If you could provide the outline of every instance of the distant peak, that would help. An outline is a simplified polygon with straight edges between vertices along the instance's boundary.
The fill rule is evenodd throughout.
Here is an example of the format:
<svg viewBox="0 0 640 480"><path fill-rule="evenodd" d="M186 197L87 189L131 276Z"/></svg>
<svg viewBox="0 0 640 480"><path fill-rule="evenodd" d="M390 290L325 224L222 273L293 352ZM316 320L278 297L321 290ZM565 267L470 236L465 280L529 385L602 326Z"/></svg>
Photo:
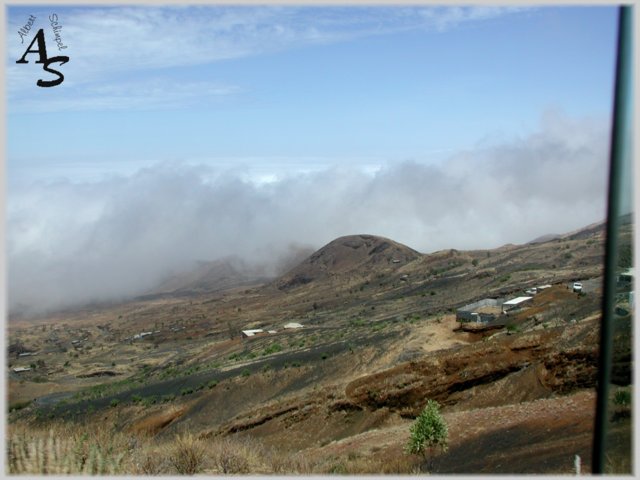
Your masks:
<svg viewBox="0 0 640 480"><path fill-rule="evenodd" d="M337 238L316 251L304 261L285 275L277 282L282 290L309 283L329 276L346 274L368 276L373 272L397 268L421 257L420 253L406 246L384 237L368 234L356 234Z"/></svg>

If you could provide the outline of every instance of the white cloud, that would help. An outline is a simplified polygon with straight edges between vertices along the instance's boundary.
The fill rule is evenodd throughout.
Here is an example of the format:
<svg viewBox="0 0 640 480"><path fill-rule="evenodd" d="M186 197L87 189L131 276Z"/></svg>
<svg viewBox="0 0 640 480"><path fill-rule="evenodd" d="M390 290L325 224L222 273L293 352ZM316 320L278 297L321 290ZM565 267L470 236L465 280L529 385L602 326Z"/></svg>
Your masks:
<svg viewBox="0 0 640 480"><path fill-rule="evenodd" d="M421 14L425 19L428 26L435 29L440 32L446 31L467 23L483 21L505 16L530 10L530 8L524 7L503 7L481 6L469 6L467 7L434 7L421 10Z"/></svg>
<svg viewBox="0 0 640 480"><path fill-rule="evenodd" d="M242 87L204 81L179 81L171 79L152 78L144 81L121 82L93 85L94 84L82 85L74 89L60 89L54 97L50 95L43 101L43 92L37 91L35 96L33 90L11 106L12 111L20 112L101 111L170 108L187 108L191 106L216 105L242 92Z"/></svg>
<svg viewBox="0 0 640 480"><path fill-rule="evenodd" d="M386 236L425 253L445 248L492 248L508 242L522 243L547 233L563 233L604 218L607 165L607 126L602 122L569 119L553 111L545 116L537 133L499 145L459 153L438 166L411 162L391 164L372 172L357 166L342 166L304 173L279 174L265 182L247 181L246 171L228 171L201 166L159 165L128 175L88 183L59 182L17 187L8 193L7 238L10 306L54 307L92 300L103 300L143 293L169 272L188 267L191 262L236 255L252 261L280 258L292 243L320 246L341 235L367 233Z"/></svg>
<svg viewBox="0 0 640 480"><path fill-rule="evenodd" d="M59 53L52 38L47 37L49 54L69 55L70 59L63 67L66 88L71 88L79 106L100 105L89 91L79 88L86 84L107 84L123 82L122 77L141 72L161 79L163 69L212 64L217 61L274 52L306 46L340 42L356 38L418 29L442 31L466 22L486 20L519 11L515 9L488 7L447 7L443 8L407 7L328 7L241 6L140 7L119 6L86 8L72 7L59 11L60 35L67 49ZM10 106L24 109L20 95L32 95L35 75L42 74L40 66L15 65L15 60L23 55L26 47L15 33L25 20L9 11L7 82ZM38 12L37 28L43 28L50 35L48 16L54 12L54 7L43 7ZM117 105L120 98L106 95L103 100L106 105L111 99ZM64 102L56 101L53 106L64 108ZM139 92L135 104L146 98Z"/></svg>

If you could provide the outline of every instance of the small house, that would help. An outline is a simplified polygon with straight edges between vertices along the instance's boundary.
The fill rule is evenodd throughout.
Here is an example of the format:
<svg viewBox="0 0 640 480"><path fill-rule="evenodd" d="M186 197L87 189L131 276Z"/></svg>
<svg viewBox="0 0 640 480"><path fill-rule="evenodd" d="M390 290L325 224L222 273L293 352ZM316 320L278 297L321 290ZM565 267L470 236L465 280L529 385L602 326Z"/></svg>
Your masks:
<svg viewBox="0 0 640 480"><path fill-rule="evenodd" d="M147 336L152 335L153 332L141 332L141 333L134 335L133 338L135 340L143 338Z"/></svg>
<svg viewBox="0 0 640 480"><path fill-rule="evenodd" d="M297 329L304 328L302 327L304 326L299 323L295 322L291 322L284 325L285 330L286 329Z"/></svg>
<svg viewBox="0 0 640 480"><path fill-rule="evenodd" d="M500 311L500 302L498 299L490 298L486 298L464 306L460 308L456 311L456 320L463 323L467 322L482 323L487 323L496 319Z"/></svg>
<svg viewBox="0 0 640 480"><path fill-rule="evenodd" d="M263 329L248 329L250 330L245 330L241 331L242 337L243 338L248 338L253 337L257 335L265 333Z"/></svg>
<svg viewBox="0 0 640 480"><path fill-rule="evenodd" d="M502 313L506 313L511 310L517 308L522 308L523 304L531 300L534 297L526 296L518 297L511 300L507 301L502 304Z"/></svg>
<svg viewBox="0 0 640 480"><path fill-rule="evenodd" d="M630 268L619 274L617 279L618 287L623 288L631 289L634 281L634 276L635 276L633 268Z"/></svg>

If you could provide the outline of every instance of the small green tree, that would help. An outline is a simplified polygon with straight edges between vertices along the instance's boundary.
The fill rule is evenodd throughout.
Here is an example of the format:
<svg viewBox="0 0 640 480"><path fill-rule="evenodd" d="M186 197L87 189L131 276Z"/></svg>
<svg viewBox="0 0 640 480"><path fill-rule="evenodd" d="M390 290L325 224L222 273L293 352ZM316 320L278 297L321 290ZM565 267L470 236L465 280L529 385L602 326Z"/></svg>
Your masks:
<svg viewBox="0 0 640 480"><path fill-rule="evenodd" d="M631 392L628 390L619 390L615 393L613 401L615 405L620 406L629 406L631 403Z"/></svg>
<svg viewBox="0 0 640 480"><path fill-rule="evenodd" d="M411 435L406 448L407 453L412 454L421 455L426 463L428 471L432 470L433 464L434 450L439 446L443 452L447 450L448 430L446 423L439 410L440 406L435 400L428 400L424 409L410 429Z"/></svg>

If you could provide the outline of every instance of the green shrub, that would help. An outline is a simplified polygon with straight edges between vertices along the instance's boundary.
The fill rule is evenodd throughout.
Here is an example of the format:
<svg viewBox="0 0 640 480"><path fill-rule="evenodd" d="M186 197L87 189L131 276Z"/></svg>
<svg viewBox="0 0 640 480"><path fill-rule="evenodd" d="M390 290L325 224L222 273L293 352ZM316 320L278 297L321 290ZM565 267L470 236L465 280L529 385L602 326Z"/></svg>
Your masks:
<svg viewBox="0 0 640 480"><path fill-rule="evenodd" d="M30 405L32 401L30 400L26 400L28 401L17 402L13 404L10 405L9 410L12 411L16 411L25 408Z"/></svg>
<svg viewBox="0 0 640 480"><path fill-rule="evenodd" d="M618 266L624 269L628 268L633 267L633 249L631 243L624 243L619 247L618 258Z"/></svg>
<svg viewBox="0 0 640 480"><path fill-rule="evenodd" d="M347 470L346 466L343 461L338 461L335 463L330 465L328 469L328 473L330 474L339 475L344 475L348 473Z"/></svg>
<svg viewBox="0 0 640 480"><path fill-rule="evenodd" d="M433 453L438 446L443 452L447 450L448 444L448 428L439 410L439 403L433 400L428 400L424 409L410 429L410 439L406 447L406 453L420 455L428 462L428 470L432 471Z"/></svg>
<svg viewBox="0 0 640 480"><path fill-rule="evenodd" d="M278 343L274 343L263 350L262 355L266 356L270 354L277 353L283 350L283 346Z"/></svg>
<svg viewBox="0 0 640 480"><path fill-rule="evenodd" d="M631 403L631 392L628 390L618 390L614 395L613 402L615 405L622 406L629 406Z"/></svg>
<svg viewBox="0 0 640 480"><path fill-rule="evenodd" d="M218 384L217 380L211 380L207 385L209 389L215 388L214 387Z"/></svg>
<svg viewBox="0 0 640 480"><path fill-rule="evenodd" d="M372 332L377 332L387 327L387 324L384 322L378 322L372 325Z"/></svg>
<svg viewBox="0 0 640 480"><path fill-rule="evenodd" d="M110 405L112 407L117 407L119 403L119 400L114 398L114 399L111 400Z"/></svg>

